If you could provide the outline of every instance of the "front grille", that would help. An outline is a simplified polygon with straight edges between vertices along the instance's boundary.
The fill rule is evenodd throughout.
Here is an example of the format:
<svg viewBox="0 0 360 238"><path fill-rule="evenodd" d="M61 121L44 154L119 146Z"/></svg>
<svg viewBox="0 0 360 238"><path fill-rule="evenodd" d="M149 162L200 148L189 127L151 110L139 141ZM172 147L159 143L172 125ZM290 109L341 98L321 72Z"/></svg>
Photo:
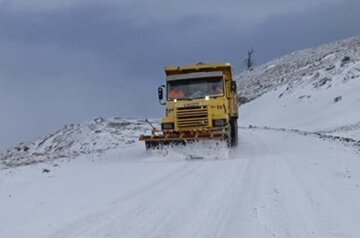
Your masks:
<svg viewBox="0 0 360 238"><path fill-rule="evenodd" d="M177 125L179 128L200 127L207 127L208 125L208 111L207 106L198 106L194 107L191 107L177 108Z"/></svg>

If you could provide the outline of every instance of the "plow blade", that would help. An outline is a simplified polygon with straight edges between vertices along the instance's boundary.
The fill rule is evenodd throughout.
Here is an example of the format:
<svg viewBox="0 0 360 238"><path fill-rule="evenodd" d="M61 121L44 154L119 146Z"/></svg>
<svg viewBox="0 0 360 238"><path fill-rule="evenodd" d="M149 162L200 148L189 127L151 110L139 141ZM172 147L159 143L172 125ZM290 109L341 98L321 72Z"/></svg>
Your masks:
<svg viewBox="0 0 360 238"><path fill-rule="evenodd" d="M165 145L172 145L185 144L194 142L202 140L211 140L224 141L228 139L228 133L224 130L211 130L191 131L171 132L165 132L162 134L156 134L156 130L153 130L151 135L140 135L139 140L145 142L146 149L160 148Z"/></svg>

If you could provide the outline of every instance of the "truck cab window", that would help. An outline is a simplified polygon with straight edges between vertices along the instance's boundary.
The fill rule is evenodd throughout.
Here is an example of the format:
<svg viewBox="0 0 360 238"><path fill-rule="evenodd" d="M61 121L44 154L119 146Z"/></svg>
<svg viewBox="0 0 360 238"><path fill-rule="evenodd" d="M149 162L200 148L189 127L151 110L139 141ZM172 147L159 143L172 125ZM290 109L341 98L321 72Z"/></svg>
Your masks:
<svg viewBox="0 0 360 238"><path fill-rule="evenodd" d="M219 77L213 77L211 78L187 79L178 80L170 81L168 83L168 100L179 99L190 99L203 98L207 96L211 97L224 96L224 82L223 78Z"/></svg>

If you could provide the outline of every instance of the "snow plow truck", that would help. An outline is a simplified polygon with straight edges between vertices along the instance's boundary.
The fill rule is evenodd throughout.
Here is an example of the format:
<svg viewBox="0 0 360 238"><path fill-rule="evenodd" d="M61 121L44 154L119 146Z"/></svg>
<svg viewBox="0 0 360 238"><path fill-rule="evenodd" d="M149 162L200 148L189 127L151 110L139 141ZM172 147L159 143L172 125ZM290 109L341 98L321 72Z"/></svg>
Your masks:
<svg viewBox="0 0 360 238"><path fill-rule="evenodd" d="M158 88L158 96L160 104L165 106L165 115L161 122L161 128L156 128L152 125L152 131L150 135L140 135L139 140L144 141L147 149L152 149L161 147L168 144L185 144L191 142L203 140L213 140L226 141L228 146L236 146L238 141L238 130L237 121L238 117L237 88L236 82L233 76L231 64L227 63L221 64L209 64L199 63L195 65L165 67L166 81L166 85L163 85Z"/></svg>

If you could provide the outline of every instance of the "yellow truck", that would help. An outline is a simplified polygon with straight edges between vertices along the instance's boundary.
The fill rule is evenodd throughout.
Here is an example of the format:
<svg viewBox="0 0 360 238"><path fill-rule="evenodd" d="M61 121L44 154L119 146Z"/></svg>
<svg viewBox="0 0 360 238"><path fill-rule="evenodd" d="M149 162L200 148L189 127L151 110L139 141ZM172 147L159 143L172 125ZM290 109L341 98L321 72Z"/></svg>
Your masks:
<svg viewBox="0 0 360 238"><path fill-rule="evenodd" d="M226 141L229 146L236 146L238 141L238 129L237 122L238 116L237 87L236 82L233 76L231 64L227 63L219 64L209 64L199 63L194 65L165 67L166 81L166 85L163 85L158 88L159 103L166 106L165 113L161 123L161 130L153 127L151 135L140 135L139 140L144 141L147 149L160 147L167 144L184 144L195 141L204 140L213 140Z"/></svg>

